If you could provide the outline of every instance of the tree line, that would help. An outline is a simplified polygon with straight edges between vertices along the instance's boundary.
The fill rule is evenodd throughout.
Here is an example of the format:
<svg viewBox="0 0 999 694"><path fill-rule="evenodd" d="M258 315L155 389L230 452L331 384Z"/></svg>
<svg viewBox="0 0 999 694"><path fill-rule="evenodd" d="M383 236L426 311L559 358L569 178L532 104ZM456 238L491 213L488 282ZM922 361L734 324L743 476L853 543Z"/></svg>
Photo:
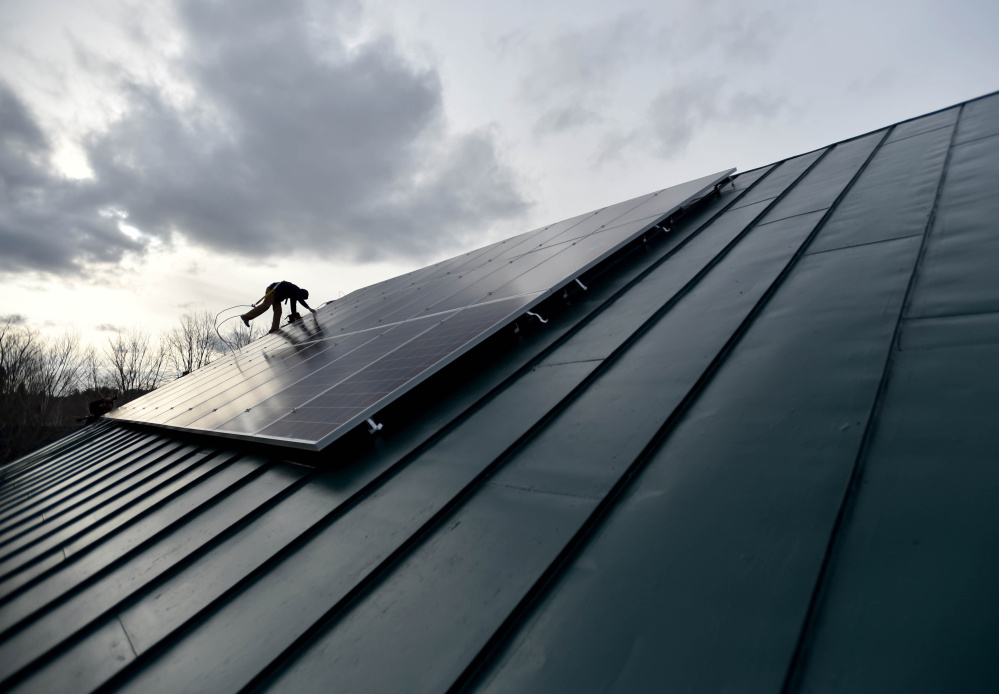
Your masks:
<svg viewBox="0 0 999 694"><path fill-rule="evenodd" d="M116 395L119 406L183 375L208 364L232 349L237 349L259 336L235 319L220 335L216 330L214 315L206 310L183 314L176 326L156 336L138 328L113 332L103 345L83 345L79 334L68 331L55 338L47 338L17 315L0 316L0 466L70 432L80 424L75 420L87 414L88 402Z"/></svg>

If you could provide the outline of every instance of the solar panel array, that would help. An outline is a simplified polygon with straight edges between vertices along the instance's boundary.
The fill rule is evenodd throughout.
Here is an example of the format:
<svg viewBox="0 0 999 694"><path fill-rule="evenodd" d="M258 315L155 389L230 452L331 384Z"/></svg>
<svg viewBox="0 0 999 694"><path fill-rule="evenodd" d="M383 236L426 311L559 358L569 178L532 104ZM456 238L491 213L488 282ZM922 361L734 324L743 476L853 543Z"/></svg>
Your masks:
<svg viewBox="0 0 999 694"><path fill-rule="evenodd" d="M321 449L551 295L725 179L734 169L684 183L540 228L358 290L321 308L317 315L258 340L238 351L120 408L109 416L129 421L317 450Z"/></svg>

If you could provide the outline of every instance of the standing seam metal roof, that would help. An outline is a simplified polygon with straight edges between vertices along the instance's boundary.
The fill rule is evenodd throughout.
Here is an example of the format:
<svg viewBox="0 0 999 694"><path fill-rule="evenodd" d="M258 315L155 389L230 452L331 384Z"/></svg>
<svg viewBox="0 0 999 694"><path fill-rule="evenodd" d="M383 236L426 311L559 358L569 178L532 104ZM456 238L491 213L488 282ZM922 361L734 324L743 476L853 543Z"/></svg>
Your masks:
<svg viewBox="0 0 999 694"><path fill-rule="evenodd" d="M592 272L543 327L503 332L383 413L386 428L307 457L112 423L86 429L4 468L0 495L0 687L13 691L649 691L991 691L999 684L991 646L997 642L996 567L996 359L999 354L999 196L999 95L991 95L746 173L673 227Z"/></svg>

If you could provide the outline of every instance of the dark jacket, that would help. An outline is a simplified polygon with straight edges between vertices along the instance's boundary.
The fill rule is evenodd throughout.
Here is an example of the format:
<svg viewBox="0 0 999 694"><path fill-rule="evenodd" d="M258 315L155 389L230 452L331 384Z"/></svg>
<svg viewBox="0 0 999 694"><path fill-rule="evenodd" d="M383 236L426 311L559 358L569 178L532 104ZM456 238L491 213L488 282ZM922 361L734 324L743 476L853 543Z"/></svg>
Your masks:
<svg viewBox="0 0 999 694"><path fill-rule="evenodd" d="M268 286L268 293L273 289L273 295L275 303L279 302L290 301L290 309L291 313L296 313L297 309L297 303L301 303L306 309L311 310L306 300L308 296L308 292L300 288L295 284L285 281L281 281Z"/></svg>

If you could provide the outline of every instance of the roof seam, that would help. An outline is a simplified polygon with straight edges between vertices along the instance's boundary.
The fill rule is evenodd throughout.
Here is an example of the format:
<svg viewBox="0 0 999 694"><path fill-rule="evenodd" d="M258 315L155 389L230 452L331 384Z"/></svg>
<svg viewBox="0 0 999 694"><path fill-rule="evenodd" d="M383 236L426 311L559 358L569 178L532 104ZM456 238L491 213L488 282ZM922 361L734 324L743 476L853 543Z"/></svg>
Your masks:
<svg viewBox="0 0 999 694"><path fill-rule="evenodd" d="M907 322L934 319L943 319L993 315L999 315L999 309L992 311L974 311L943 314L937 314L913 316L904 316L902 320Z"/></svg>
<svg viewBox="0 0 999 694"><path fill-rule="evenodd" d="M182 463L199 452L194 448L166 465L160 471L153 471L147 477L136 480L143 472L148 472L153 466L182 451L188 444L174 442L176 447L168 451L164 451L165 446L157 450L159 454L136 469L116 480L112 480L102 489L89 488L84 495L73 495L44 507L49 514L43 513L44 523L62 518L62 524L52 528L48 532L37 538L33 545L68 525L67 524L79 519L79 509L117 487L122 487L105 501L114 501L165 473L173 467ZM24 529L2 542L3 546L29 533L44 524L36 524ZM26 524L30 517L12 524L11 528ZM61 506L66 506L61 510L53 511ZM133 465L142 461L133 461Z"/></svg>
<svg viewBox="0 0 999 694"><path fill-rule="evenodd" d="M112 616L116 618L121 611L138 602L140 591L136 590L107 608L43 653L27 663L0 683L0 688L9 687L25 679L45 665L87 638ZM160 584L176 575L224 540L237 532L248 523L247 516L243 516L213 538L210 542L174 564L142 586L146 588ZM191 515L212 506L233 487L238 488L274 466L273 462L246 476L245 481L228 488L191 512ZM97 580L95 575L66 593L57 600L46 605L41 609L47 612L66 601ZM273 506L295 489L308 476L303 476L266 500L255 509ZM125 561L125 557L100 571L101 578ZM127 671L156 647L146 650L119 673ZM129 552L130 557L152 544L155 540L151 539ZM17 630L35 618L37 611L16 623ZM167 528L173 528L183 521L183 517ZM14 630L10 629L3 636L4 640ZM103 690L107 683L97 690Z"/></svg>
<svg viewBox="0 0 999 694"><path fill-rule="evenodd" d="M642 472L657 450L662 447L677 423L709 384L721 366L795 266L836 208L859 178L889 135L893 128L887 128L879 141L787 263L736 329L678 405L565 547L537 581L452 686L448 692L467 691L485 671L486 666L501 650L520 624L539 602L573 559L588 542L622 497L625 491ZM784 199L835 149L836 145L828 148L813 162L764 210L747 226L719 256L723 255L756 226L758 221Z"/></svg>
<svg viewBox="0 0 999 694"><path fill-rule="evenodd" d="M175 468L188 461L195 453L190 453L166 466L160 473L164 478L156 482L156 472L148 479L139 481L132 485L113 494L107 501L112 502L127 496L131 493L142 488L146 483L155 482L151 487L143 491L125 505L115 510L106 516L96 519L92 526L81 529L60 541L60 545L64 546L85 535L95 527L111 522L118 516L179 478L204 461L200 461L179 470ZM28 551L43 541L56 535L61 531L72 526L80 520L80 515L65 520L59 525L48 530L29 544L0 557L0 561L5 561ZM54 550L43 551L9 572L0 576L0 580L4 580L41 561ZM100 491L85 499L90 500L101 495ZM154 465L158 460L149 463L144 469ZM68 510L57 515L62 516L72 512ZM112 483L108 488L112 488L116 485Z"/></svg>
<svg viewBox="0 0 999 694"><path fill-rule="evenodd" d="M34 462L43 462L68 449L72 449L97 435L96 431L88 431L85 426L73 434L62 438L26 455L6 463L0 467L0 486L5 485L6 481L16 475ZM106 427L110 425L106 422L98 422L95 427Z"/></svg>
<svg viewBox="0 0 999 694"><path fill-rule="evenodd" d="M740 209L748 207L766 202L773 201L777 196L773 196L768 198L765 198L741 205L737 206L731 208L731 210ZM780 165L784 164L786 160L775 165L774 164L775 168ZM750 190L747 187L746 191Z"/></svg>
<svg viewBox="0 0 999 694"><path fill-rule="evenodd" d="M962 141L954 144L952 148L962 147L966 145L975 143L979 142L983 140L990 139L995 137L999 137L999 132L987 135L969 140Z"/></svg>
<svg viewBox="0 0 999 694"><path fill-rule="evenodd" d="M914 237L921 235L918 233L914 234L910 234L884 239L861 243L853 244L815 251L811 251L805 254L810 256L815 255L843 250L851 248L855 248L881 244Z"/></svg>
<svg viewBox="0 0 999 694"><path fill-rule="evenodd" d="M551 563L528 590L525 595L452 684L447 692L463 692L474 686L492 660L502 649L516 630L606 519L631 483L641 472L654 453L662 444L675 424L707 384L713 373L725 359L739 332L754 315L752 310L733 336L729 339L674 410L638 455L630 464ZM811 163L688 282L665 304L623 343L606 361L610 363L623 353L653 324L659 320L756 226L759 221L794 189L796 185L818 166L835 146L831 146ZM743 192L747 194L779 167L775 166ZM710 222L725 212L735 209L733 201ZM605 370L602 364L590 377L595 377ZM765 293L756 306L765 302L769 294ZM798 256L794 256L788 263L793 264ZM781 280L782 274L775 281L771 288Z"/></svg>
<svg viewBox="0 0 999 694"><path fill-rule="evenodd" d="M36 619L40 615L51 611L168 535L197 515L211 508L221 499L260 476L269 468L263 464L259 469L249 473L233 484L209 498L112 561L59 595L53 598L7 628L0 635L0 640L4 640L20 628L27 620ZM220 464L204 476L185 486L103 538L104 542L110 537L121 533L167 503L185 493L192 487L219 473L240 459L238 454ZM42 582L71 563L83 560L95 546L88 546L70 557L62 547L64 562L40 574L0 600L0 605L5 604ZM214 456L209 456L202 463L208 463Z"/></svg>
<svg viewBox="0 0 999 694"><path fill-rule="evenodd" d="M514 485L488 480L486 484L492 486L501 487L526 492L560 497L575 498L599 501L601 497L579 494L572 494L550 490L546 490Z"/></svg>
<svg viewBox="0 0 999 694"><path fill-rule="evenodd" d="M605 359L601 357L602 358L583 359L539 364L536 368L545 368L564 365L583 363L600 362Z"/></svg>
<svg viewBox="0 0 999 694"><path fill-rule="evenodd" d="M758 224L757 227L761 227L765 226L789 219L810 215L818 212L822 212L828 209L828 207L825 207L814 210L790 215Z"/></svg>
<svg viewBox="0 0 999 694"><path fill-rule="evenodd" d="M782 694L788 694L799 690L810 653L809 648L821 613L835 558L843 541L843 529L851 514L856 497L859 492L864 469L864 462L871 444L890 379L895 352L899 346L901 328L925 251L927 239L935 222L936 213L965 105L961 104L953 129L949 146L938 180L930 213L925 224L919 249L912 269L886 356L883 370L848 481L846 485L826 547L796 644L781 690Z"/></svg>
<svg viewBox="0 0 999 694"><path fill-rule="evenodd" d="M151 445L154 440L161 437L154 434L145 437L140 433L132 437L122 437L113 442L110 457L99 470L101 476L96 480L87 480L85 472L94 472L87 469L88 462L83 455L70 459L69 464L57 471L22 486L18 495L12 495L5 507L0 523L18 514L12 512L15 508L22 507L26 509L38 505L75 485L81 485L80 490L86 489L106 478L108 473L102 472L144 446ZM35 491L44 488L47 493L37 498L32 498ZM52 490L51 485L63 485Z"/></svg>
<svg viewBox="0 0 999 694"><path fill-rule="evenodd" d="M154 453L169 445L166 439L149 445L148 450L142 451L143 445L139 446L139 451L133 450L124 454L104 467L99 478L94 480L86 480L82 472L78 482L71 482L64 488L55 490L41 498L33 499L30 494L19 503L12 506L1 522L6 526L12 528L22 524L23 520L15 520L23 515L36 513L43 509L49 510L61 503L74 498L90 499L99 493L100 485L130 466L141 462L144 456ZM114 462L121 463L117 469L107 470ZM2 562L8 555L3 554L0 558ZM87 464L83 463L81 467L85 468ZM72 489L79 484L78 489Z"/></svg>
<svg viewBox="0 0 999 694"><path fill-rule="evenodd" d="M128 631L125 625L120 616L121 615L116 615L115 617L123 632L134 657L138 657L138 652L133 643L131 636Z"/></svg>
<svg viewBox="0 0 999 694"><path fill-rule="evenodd" d="M47 489L54 484L64 484L78 475L87 464L86 456L93 451L95 441L89 442L80 450L75 452L59 465L37 470L33 469L24 475L17 486L4 496L2 503L3 510L0 514L5 518L10 516L9 511L32 495L36 489L46 488L50 496L54 493ZM112 464L122 450L135 444L143 438L143 434L136 432L127 432L123 435L116 435L110 442L110 451L104 451L114 457L114 460L109 460L107 464Z"/></svg>
<svg viewBox="0 0 999 694"><path fill-rule="evenodd" d="M889 142L885 143L885 147L889 147L912 138L917 137L941 130L953 127L955 123L949 123L941 126L898 138Z"/></svg>

